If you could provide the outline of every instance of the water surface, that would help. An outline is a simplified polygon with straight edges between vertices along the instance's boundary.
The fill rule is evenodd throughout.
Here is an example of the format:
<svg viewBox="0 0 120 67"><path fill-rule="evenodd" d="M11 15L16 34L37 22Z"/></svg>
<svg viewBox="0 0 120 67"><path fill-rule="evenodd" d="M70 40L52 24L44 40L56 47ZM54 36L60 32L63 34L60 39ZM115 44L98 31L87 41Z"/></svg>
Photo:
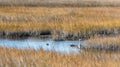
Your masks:
<svg viewBox="0 0 120 67"><path fill-rule="evenodd" d="M24 49L31 49L38 50L43 49L45 51L50 51L62 53L79 53L80 49L79 49L75 47L72 47L69 45L74 44L76 45L83 44L83 41L59 41L45 40L30 39L19 40L15 40L5 39L0 39L0 46L3 47L11 48Z"/></svg>

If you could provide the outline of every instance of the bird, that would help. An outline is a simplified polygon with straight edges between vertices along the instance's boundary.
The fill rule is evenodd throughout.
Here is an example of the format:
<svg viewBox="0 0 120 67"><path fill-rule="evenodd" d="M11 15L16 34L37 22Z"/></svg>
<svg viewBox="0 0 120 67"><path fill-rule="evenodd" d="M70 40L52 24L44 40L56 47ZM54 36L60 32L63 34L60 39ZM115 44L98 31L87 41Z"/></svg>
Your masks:
<svg viewBox="0 0 120 67"><path fill-rule="evenodd" d="M69 46L73 47L77 47L76 48L80 49L82 45L80 44L81 45L76 45L72 44Z"/></svg>
<svg viewBox="0 0 120 67"><path fill-rule="evenodd" d="M77 49L78 47L80 49L82 45L80 44L81 45L77 45Z"/></svg>
<svg viewBox="0 0 120 67"><path fill-rule="evenodd" d="M48 42L46 45L49 46Z"/></svg>
<svg viewBox="0 0 120 67"><path fill-rule="evenodd" d="M80 49L82 45L81 45L80 41L82 40L80 38L79 40L79 44L78 45L72 44L69 46L74 47L75 47L79 49Z"/></svg>

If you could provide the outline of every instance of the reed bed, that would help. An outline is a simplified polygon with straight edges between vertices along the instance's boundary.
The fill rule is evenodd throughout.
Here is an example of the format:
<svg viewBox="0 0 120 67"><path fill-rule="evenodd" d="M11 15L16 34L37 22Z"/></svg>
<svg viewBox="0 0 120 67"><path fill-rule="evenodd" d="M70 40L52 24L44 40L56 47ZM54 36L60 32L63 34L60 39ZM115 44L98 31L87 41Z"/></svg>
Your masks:
<svg viewBox="0 0 120 67"><path fill-rule="evenodd" d="M120 28L120 19L119 14L120 16L119 10L120 12L119 7L111 8L113 7L93 7L87 8L89 7L81 8L76 8L68 7L62 8L64 7L56 8L38 7L4 7L5 8L0 8L0 16L1 14L0 23L0 31L35 31L48 30L56 32L61 31L59 32L70 33L82 33L89 34L93 33L97 31L103 31L118 32Z"/></svg>
<svg viewBox="0 0 120 67"><path fill-rule="evenodd" d="M48 1L46 0L35 0L37 1L31 0L13 0L15 1L11 0L3 0L5 1L1 0L0 1L0 6L32 6L32 7L36 6L40 6L55 7L64 7L68 6L73 7L83 7L88 6L86 7L93 6L114 6L112 7L116 6L120 6L119 3L120 5L120 1L116 0L106 0L108 1L100 0L59 0L61 1L53 0Z"/></svg>
<svg viewBox="0 0 120 67"><path fill-rule="evenodd" d="M85 52L78 54L65 54L67 55L63 54L55 53L47 51L43 51L43 50L36 51L28 49L29 50L22 50L14 49L2 48L1 46L0 51L0 66L3 67L63 67L61 66L68 67L87 67L85 66L90 67L119 67L120 63L119 65L120 59L120 54L118 53L110 53L100 52L102 53L98 52Z"/></svg>
<svg viewBox="0 0 120 67"><path fill-rule="evenodd" d="M88 22L65 22L67 23L62 22L58 23L54 22L48 23L43 23L31 22L27 23L23 22L17 23L19 22L14 22L10 23L6 22L7 23L3 22L0 22L0 31L14 32L18 31L17 32L21 31L25 32L23 31L37 31L48 30L57 32L57 31L69 33L70 32L75 34L78 33L88 34L101 31L107 31L119 33L120 26L120 22L117 20L113 20L115 21L101 22L94 22L96 23Z"/></svg>
<svg viewBox="0 0 120 67"><path fill-rule="evenodd" d="M120 46L120 35L116 36L110 37L97 37L91 38L88 40L86 40L86 41L88 45L103 45L104 46L109 45L107 46L111 45L116 46Z"/></svg>
<svg viewBox="0 0 120 67"><path fill-rule="evenodd" d="M63 7L55 8L57 7L52 8L44 7L1 7L0 10L0 31L11 32L30 31L38 31L49 30L53 32L53 34L56 34L57 32L70 33L78 34L79 33L86 34L90 34L95 32L104 31L108 31L112 32L119 33L120 29L120 11L119 7L92 7L88 8L88 7L83 8ZM15 48L11 49L0 47L0 67L118 67L120 66L119 61L120 63L120 53L118 52L101 52L85 51L79 54L62 54L46 51L41 50L37 51L29 49L24 50L20 50L16 49ZM115 36L117 37L98 37L90 38L90 39L86 41L88 45L119 45L120 43L120 36Z"/></svg>

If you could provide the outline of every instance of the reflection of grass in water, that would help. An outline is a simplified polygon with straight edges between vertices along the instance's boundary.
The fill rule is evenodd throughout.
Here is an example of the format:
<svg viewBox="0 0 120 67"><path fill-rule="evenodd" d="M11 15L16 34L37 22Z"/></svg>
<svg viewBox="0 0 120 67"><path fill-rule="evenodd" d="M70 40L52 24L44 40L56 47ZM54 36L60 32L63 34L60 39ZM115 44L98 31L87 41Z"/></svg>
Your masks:
<svg viewBox="0 0 120 67"><path fill-rule="evenodd" d="M38 51L30 50L22 50L12 49L0 48L0 66L4 67L9 66L14 67L19 66L36 67L60 67L62 66L67 67L71 67L75 66L80 67L92 67L90 66L95 67L114 67L119 66L120 59L119 58L120 54L118 53L113 53L97 52L93 53L95 52L86 52L76 55L72 54L68 55L64 55L56 53L49 52L45 52L42 50Z"/></svg>

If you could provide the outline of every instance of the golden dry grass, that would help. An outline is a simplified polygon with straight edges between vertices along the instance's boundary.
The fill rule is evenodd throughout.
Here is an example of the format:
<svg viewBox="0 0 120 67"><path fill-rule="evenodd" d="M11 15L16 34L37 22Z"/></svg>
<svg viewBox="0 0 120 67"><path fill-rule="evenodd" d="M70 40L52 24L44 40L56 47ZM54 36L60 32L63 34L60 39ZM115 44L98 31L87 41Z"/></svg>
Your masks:
<svg viewBox="0 0 120 67"><path fill-rule="evenodd" d="M71 22L69 22L63 23L65 22L58 23L54 22L48 23L44 23L30 22L29 23L21 22L20 23L14 22L10 23L0 22L0 31L12 31L10 32L15 31L39 31L44 30L59 31L69 32L78 33L78 32L85 33L90 33L96 31L109 30L107 31L111 30L115 30L116 28L116 30L120 28L120 22L118 21L111 21L109 22L99 22L101 23L97 22L99 23L94 22L96 23L86 22L73 22L75 23Z"/></svg>
<svg viewBox="0 0 120 67"><path fill-rule="evenodd" d="M101 45L106 46L106 45L110 46L108 45L119 46L120 44L120 35L116 36L110 37L97 37L91 38L88 40L86 40L86 44L91 45Z"/></svg>
<svg viewBox="0 0 120 67"><path fill-rule="evenodd" d="M0 66L3 67L20 67L18 66L23 67L64 67L62 66L67 67L74 67L72 66L77 67L118 67L120 66L119 61L120 63L120 54L118 53L109 53L101 52L103 53L97 52L84 52L80 54L71 54L65 55L57 53L48 52L44 52L43 50L36 51L32 50L24 50L10 49L2 48L1 46L0 51Z"/></svg>
<svg viewBox="0 0 120 67"><path fill-rule="evenodd" d="M118 8L104 7L94 7L86 8L88 7L82 8L75 8L71 7L63 8L64 7L59 8L55 8L39 7L15 7L3 7L5 8L0 8L0 17L3 17L2 21L0 18L0 31L10 31L8 32L15 31L39 31L44 30L59 31L68 32L79 33L77 32L86 33L84 34L89 33L96 31L105 30L111 30L120 29L120 10L118 6ZM49 52L45 52L42 50L38 51L30 50L26 50L8 49L0 47L0 67L14 67L18 66L23 67L118 67L120 66L119 61L120 63L120 54L118 53L109 53L101 52L103 53L97 52L84 52L80 54L74 55L72 54L68 55L64 55L56 53ZM88 43L91 44L110 44L119 45L120 41L119 42L120 37L119 35L119 37L115 37L113 38L109 37L105 38L95 38L87 40ZM22 18L27 19L27 23L26 20L24 20L20 19ZM19 16L20 18L16 18Z"/></svg>
<svg viewBox="0 0 120 67"><path fill-rule="evenodd" d="M109 7L91 7L79 8L67 7L63 8L63 7L56 8L38 7L3 7L5 8L0 8L0 15L5 17L3 19L5 20L0 20L0 31L34 31L47 30L56 31L71 32L76 33L80 32L85 33L90 33L95 31L106 30L110 30L119 29L120 27L120 16L119 18L120 13L119 13L120 11L119 7L113 7L115 8ZM4 19L5 18L10 18L8 19ZM21 18L24 18L23 21ZM18 16L19 18L17 18Z"/></svg>
<svg viewBox="0 0 120 67"><path fill-rule="evenodd" d="M32 0L13 0L15 1L11 0L3 0L5 1L1 0L0 1L0 6L44 6L51 7L49 6L53 7L57 7L55 6L60 7L60 6L63 7L69 6L72 7L76 6L79 7L89 6L87 7L94 6L114 6L112 7L116 6L120 6L119 3L120 5L120 1L118 0L106 0L108 1L102 0L58 0L60 1L54 0L48 0L50 1L46 0L34 0L36 1Z"/></svg>

